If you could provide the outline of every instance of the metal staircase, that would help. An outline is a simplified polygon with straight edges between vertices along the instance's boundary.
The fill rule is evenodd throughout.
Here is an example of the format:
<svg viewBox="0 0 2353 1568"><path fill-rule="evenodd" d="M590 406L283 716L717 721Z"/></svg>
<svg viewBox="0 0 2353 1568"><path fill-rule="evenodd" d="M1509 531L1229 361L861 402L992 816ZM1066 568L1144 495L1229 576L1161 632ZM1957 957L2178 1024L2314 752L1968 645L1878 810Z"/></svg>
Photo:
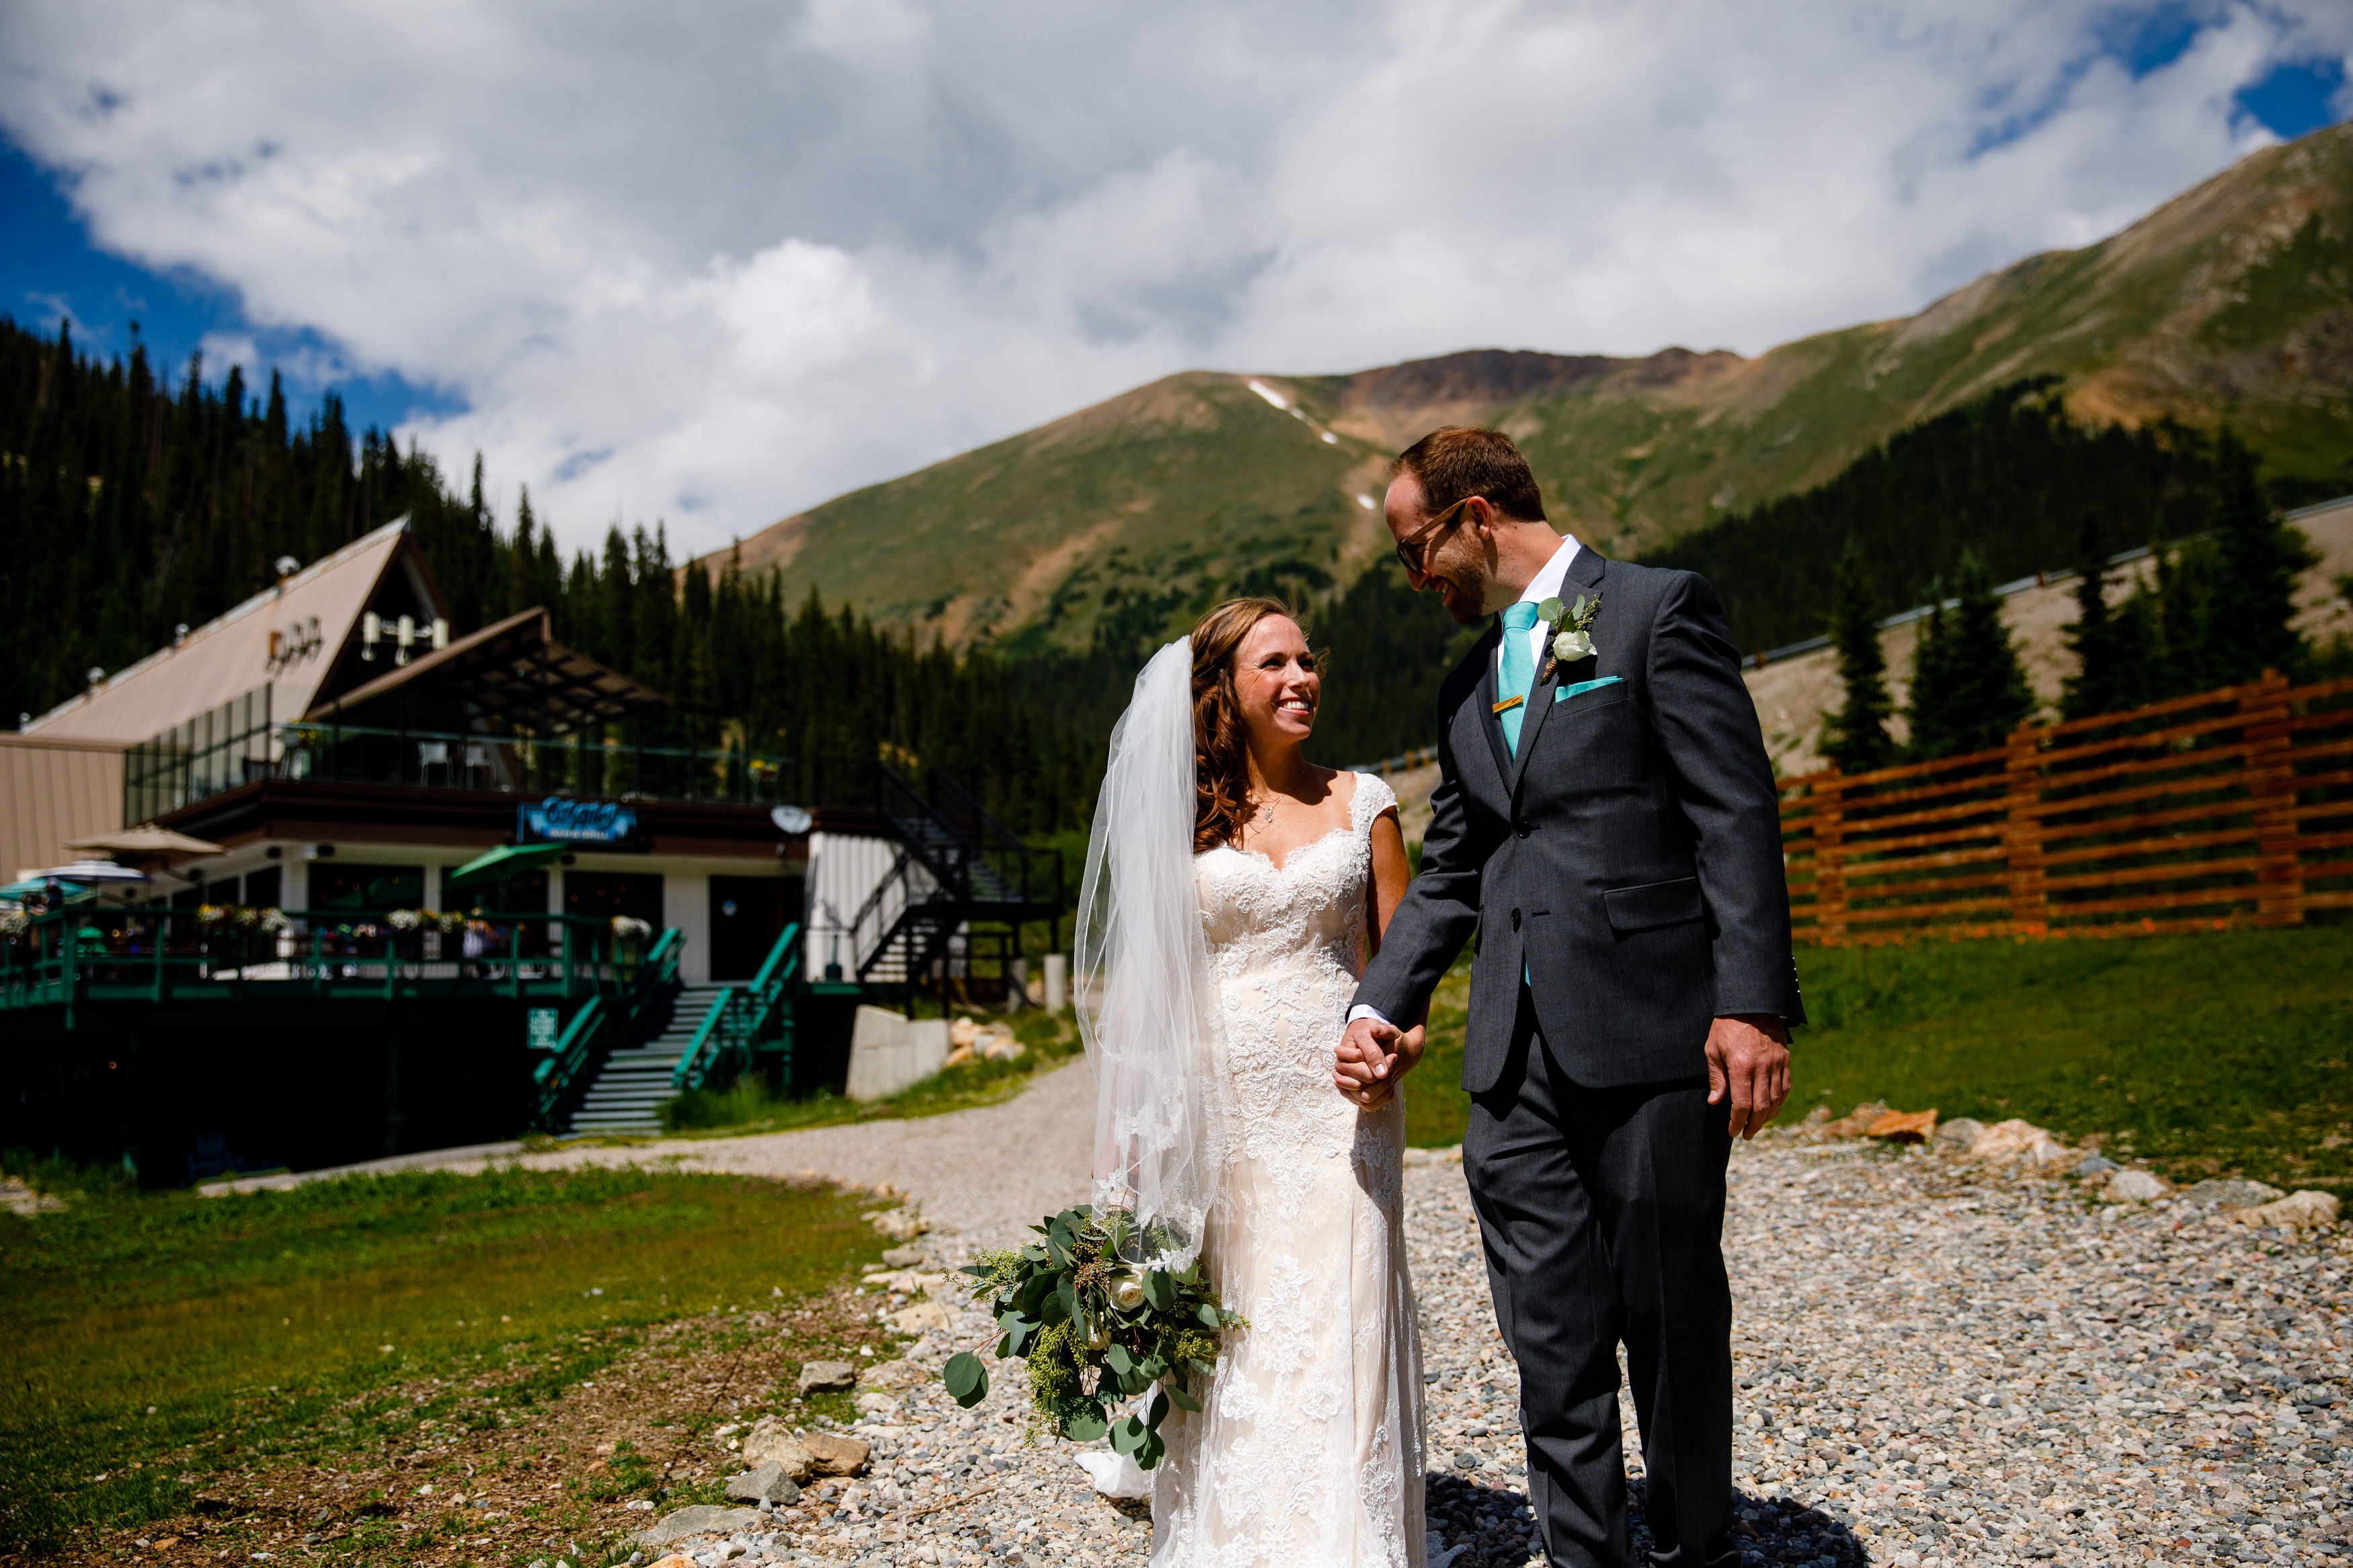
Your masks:
<svg viewBox="0 0 2353 1568"><path fill-rule="evenodd" d="M681 986L658 1026L659 1032L634 1045L617 1047L604 1057L565 1129L574 1133L659 1133L662 1130L660 1109L677 1094L672 1077L712 1012L724 1005L731 988L723 984Z"/></svg>
<svg viewBox="0 0 2353 1568"><path fill-rule="evenodd" d="M1061 868L1059 852L1033 849L953 780L934 769L920 786L888 768L878 769L877 806L887 829L900 845L892 868L849 923L858 980L868 984L914 988L960 980L968 991L1005 986L1019 952L1019 929L1025 922L1055 920L1060 912Z"/></svg>

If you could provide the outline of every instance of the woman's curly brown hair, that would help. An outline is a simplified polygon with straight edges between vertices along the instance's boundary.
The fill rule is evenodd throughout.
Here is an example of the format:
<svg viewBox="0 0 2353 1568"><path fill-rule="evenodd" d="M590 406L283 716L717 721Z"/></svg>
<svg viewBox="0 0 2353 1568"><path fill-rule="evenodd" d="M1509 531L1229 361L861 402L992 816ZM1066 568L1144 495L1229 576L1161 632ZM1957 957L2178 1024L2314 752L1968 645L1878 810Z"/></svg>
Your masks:
<svg viewBox="0 0 2353 1568"><path fill-rule="evenodd" d="M1299 617L1290 606L1271 598L1251 596L1226 600L1205 614L1191 632L1191 673L1197 779L1196 853L1238 842L1250 813L1247 736L1233 680L1234 663L1241 642L1257 624L1271 616Z"/></svg>

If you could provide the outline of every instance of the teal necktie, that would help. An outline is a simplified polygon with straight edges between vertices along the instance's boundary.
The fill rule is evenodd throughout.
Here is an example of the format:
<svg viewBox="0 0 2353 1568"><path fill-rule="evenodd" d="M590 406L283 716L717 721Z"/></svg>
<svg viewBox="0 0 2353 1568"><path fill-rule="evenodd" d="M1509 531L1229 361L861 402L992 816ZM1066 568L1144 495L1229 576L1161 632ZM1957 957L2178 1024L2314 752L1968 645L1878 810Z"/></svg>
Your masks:
<svg viewBox="0 0 2353 1568"><path fill-rule="evenodd" d="M1537 605L1523 600L1507 606L1503 613L1504 638L1501 659L1501 677L1498 701L1521 700L1500 715L1510 754L1516 760L1517 745L1534 677L1534 658L1528 635L1537 622Z"/></svg>

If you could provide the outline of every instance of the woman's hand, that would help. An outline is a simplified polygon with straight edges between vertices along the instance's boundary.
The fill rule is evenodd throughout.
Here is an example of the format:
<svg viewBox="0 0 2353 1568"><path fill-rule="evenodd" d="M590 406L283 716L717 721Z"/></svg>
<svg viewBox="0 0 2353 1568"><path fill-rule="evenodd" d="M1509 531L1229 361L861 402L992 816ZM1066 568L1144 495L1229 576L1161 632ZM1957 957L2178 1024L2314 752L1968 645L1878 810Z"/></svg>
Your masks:
<svg viewBox="0 0 2353 1568"><path fill-rule="evenodd" d="M1393 1100L1400 1080L1419 1062L1426 1047L1426 1026L1419 1025L1387 1037L1388 1053L1372 1058L1366 1066L1347 1076L1355 1081L1356 1092L1350 1094L1366 1112L1380 1111Z"/></svg>

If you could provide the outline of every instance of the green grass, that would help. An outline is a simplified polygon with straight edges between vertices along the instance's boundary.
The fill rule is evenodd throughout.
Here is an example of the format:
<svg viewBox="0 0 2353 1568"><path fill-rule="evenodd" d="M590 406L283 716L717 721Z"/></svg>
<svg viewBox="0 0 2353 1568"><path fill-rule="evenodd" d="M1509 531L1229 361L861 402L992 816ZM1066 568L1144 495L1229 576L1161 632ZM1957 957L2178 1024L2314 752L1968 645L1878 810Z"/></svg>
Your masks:
<svg viewBox="0 0 2353 1568"><path fill-rule="evenodd" d="M862 1104L828 1090L790 1096L777 1095L758 1080L742 1078L723 1090L689 1091L664 1108L664 1126L674 1133L733 1136L861 1121L927 1116L1003 1101L1021 1090L1036 1074L1061 1065L1082 1049L1072 1015L1067 1007L1059 1016L1030 1008L1007 1018L1026 1051L1012 1062L976 1059L950 1068L891 1097Z"/></svg>
<svg viewBox="0 0 2353 1568"><path fill-rule="evenodd" d="M2141 1159L2178 1180L2238 1173L2289 1188L2313 1186L2353 1195L2353 1091L2346 1074L2353 1033L2353 926L2108 940L1931 942L1900 947L1798 952L1810 1026L1798 1033L1789 1121L1821 1104L1841 1112L1869 1100L1990 1121L2016 1116ZM1459 964L1433 999L1433 1044L1407 1088L1409 1142L1429 1147L1459 1141L1469 1111L1459 1084L1468 965Z"/></svg>
<svg viewBox="0 0 2353 1568"><path fill-rule="evenodd" d="M446 1418L502 1425L522 1418L638 1343L645 1326L723 1307L801 1297L851 1282L882 1245L858 1215L871 1199L747 1178L592 1169L561 1173L411 1173L212 1199L184 1192L145 1194L89 1180L66 1210L26 1218L0 1213L0 1555L21 1544L51 1550L79 1529L181 1513L210 1475L330 1452L382 1449ZM501 1374L489 1403L459 1394L487 1373ZM70 1174L49 1167L30 1173L52 1191Z"/></svg>

